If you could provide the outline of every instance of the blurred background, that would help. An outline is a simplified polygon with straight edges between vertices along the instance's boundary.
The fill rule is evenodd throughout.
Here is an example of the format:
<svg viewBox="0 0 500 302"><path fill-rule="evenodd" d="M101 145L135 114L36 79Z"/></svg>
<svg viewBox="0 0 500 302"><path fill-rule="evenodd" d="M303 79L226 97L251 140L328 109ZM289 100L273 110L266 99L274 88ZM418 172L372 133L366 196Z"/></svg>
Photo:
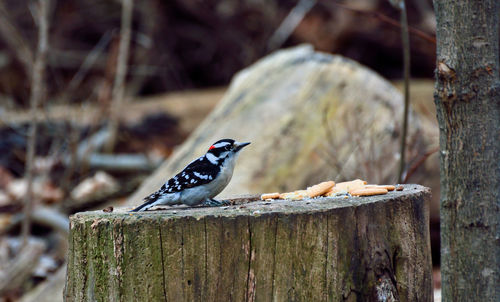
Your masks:
<svg viewBox="0 0 500 302"><path fill-rule="evenodd" d="M218 103L235 73L274 51L305 43L311 44L318 51L348 57L370 68L402 89L403 62L400 19L400 12L389 0L314 1L310 0L280 0L270 1L248 0L150 0L96 1L92 0L52 1L0 0L0 296L7 301L62 301L67 247L68 216L78 211L104 209L120 205L189 135ZM431 129L422 133L437 133L433 100L435 53L435 19L431 0L410 0L406 2L410 31L411 69L411 98L413 109L428 120ZM437 138L433 137L427 151L411 162L412 182L419 182L434 189L431 218L433 262L439 266L439 172L437 164ZM48 47L44 55L40 30L44 23L48 26L47 39ZM38 128L32 142L33 156L29 156L29 146L34 122ZM38 74L42 74L40 91L33 90ZM27 232L22 229L28 215L30 219ZM435 273L435 286L439 289L439 274ZM25 200L31 200L27 210Z"/></svg>

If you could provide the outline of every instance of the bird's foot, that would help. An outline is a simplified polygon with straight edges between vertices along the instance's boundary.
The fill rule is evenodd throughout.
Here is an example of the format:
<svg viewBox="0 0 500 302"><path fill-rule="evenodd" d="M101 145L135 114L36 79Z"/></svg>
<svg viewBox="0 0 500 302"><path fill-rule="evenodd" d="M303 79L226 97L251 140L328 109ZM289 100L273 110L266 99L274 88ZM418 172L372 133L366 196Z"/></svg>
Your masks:
<svg viewBox="0 0 500 302"><path fill-rule="evenodd" d="M220 206L226 206L231 204L229 202L224 200L220 201L214 199L210 199L205 201L204 201L202 205L205 206L213 207Z"/></svg>

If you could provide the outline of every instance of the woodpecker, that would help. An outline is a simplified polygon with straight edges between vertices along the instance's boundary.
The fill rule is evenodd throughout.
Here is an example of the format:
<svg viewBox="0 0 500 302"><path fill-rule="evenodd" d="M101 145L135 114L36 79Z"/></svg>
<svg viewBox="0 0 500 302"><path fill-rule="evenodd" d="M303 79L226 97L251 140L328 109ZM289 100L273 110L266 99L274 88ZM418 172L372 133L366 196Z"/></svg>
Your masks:
<svg viewBox="0 0 500 302"><path fill-rule="evenodd" d="M185 204L189 206L199 205L212 206L219 206L225 203L212 199L217 195L226 187L231 179L237 157L242 148L250 144L249 142L237 142L231 139L222 139L210 146L206 154L193 161L188 165L179 173L167 181L159 190L144 198L144 203L138 207L132 210L132 212L145 211L153 206L162 205L168 205Z"/></svg>

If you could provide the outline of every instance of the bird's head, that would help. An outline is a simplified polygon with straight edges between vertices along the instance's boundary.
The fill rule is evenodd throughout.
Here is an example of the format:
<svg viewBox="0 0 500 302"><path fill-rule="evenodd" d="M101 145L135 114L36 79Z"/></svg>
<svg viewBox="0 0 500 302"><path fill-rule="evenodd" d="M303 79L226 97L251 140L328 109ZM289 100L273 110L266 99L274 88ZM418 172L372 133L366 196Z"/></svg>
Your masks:
<svg viewBox="0 0 500 302"><path fill-rule="evenodd" d="M219 160L227 157L236 155L244 147L250 144L250 142L238 142L232 139L222 139L212 144L207 152L207 154L210 158L214 157L213 159Z"/></svg>

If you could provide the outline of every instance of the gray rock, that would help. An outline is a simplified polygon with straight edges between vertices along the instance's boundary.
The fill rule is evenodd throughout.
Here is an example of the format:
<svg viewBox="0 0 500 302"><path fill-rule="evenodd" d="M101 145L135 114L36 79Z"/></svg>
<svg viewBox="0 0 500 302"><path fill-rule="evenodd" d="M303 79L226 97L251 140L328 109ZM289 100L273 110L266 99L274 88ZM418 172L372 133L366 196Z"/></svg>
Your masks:
<svg viewBox="0 0 500 302"><path fill-rule="evenodd" d="M328 179L339 181L360 178L372 183L394 183L397 178L401 118L403 107L402 96L396 88L376 73L353 61L343 57L314 51L311 46L303 45L273 53L238 73L234 78L226 94L213 111L176 151L129 199L129 204L138 204L143 197L155 190L192 160L206 152L210 144L221 138L231 138L241 141L251 141L252 145L242 151L231 183L219 197L240 194L295 190ZM419 122L410 111L409 155L419 146Z"/></svg>

